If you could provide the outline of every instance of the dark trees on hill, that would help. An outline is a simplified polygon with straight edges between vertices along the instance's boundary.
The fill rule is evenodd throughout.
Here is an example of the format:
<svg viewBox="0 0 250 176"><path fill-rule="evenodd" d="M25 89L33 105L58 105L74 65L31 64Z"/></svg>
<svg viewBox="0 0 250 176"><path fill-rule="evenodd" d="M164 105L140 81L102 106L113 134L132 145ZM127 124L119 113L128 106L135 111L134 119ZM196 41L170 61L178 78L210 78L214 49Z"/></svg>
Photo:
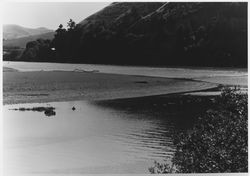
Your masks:
<svg viewBox="0 0 250 176"><path fill-rule="evenodd" d="M4 60L9 61L15 61L19 59L22 54L23 50L22 48L9 46L5 47L7 46L3 46L3 60L6 61Z"/></svg>
<svg viewBox="0 0 250 176"><path fill-rule="evenodd" d="M70 20L67 24L67 29L63 28L63 26L64 25L60 24L58 30L57 28L56 33L51 46L56 49L55 50L56 56L56 60L60 62L74 62L74 58L78 57L77 56L77 52L75 52L79 47L79 37L80 37L76 28L76 24L71 18Z"/></svg>
<svg viewBox="0 0 250 176"><path fill-rule="evenodd" d="M56 50L56 57L62 57L66 55L67 47L66 36L66 32L67 32L65 28L64 29L62 24L60 24L58 29L55 31L56 33L52 43L52 45Z"/></svg>
<svg viewBox="0 0 250 176"><path fill-rule="evenodd" d="M51 45L50 47L51 42L50 40L38 39L36 41L32 41L27 43L26 46L26 48L23 53L20 59L20 60L33 61L48 61L48 57L50 60L52 55Z"/></svg>
<svg viewBox="0 0 250 176"><path fill-rule="evenodd" d="M64 28L62 24L60 24L58 28L55 32L56 32L54 39L52 41L48 40L39 39L35 41L28 42L26 45L26 48L23 53L20 59L22 60L31 61L35 61L64 62L73 62L75 61L71 58L76 56L76 51L75 53L76 48L79 48L79 44L78 40L79 36L76 30L76 25L75 23L71 18L67 25L67 29Z"/></svg>

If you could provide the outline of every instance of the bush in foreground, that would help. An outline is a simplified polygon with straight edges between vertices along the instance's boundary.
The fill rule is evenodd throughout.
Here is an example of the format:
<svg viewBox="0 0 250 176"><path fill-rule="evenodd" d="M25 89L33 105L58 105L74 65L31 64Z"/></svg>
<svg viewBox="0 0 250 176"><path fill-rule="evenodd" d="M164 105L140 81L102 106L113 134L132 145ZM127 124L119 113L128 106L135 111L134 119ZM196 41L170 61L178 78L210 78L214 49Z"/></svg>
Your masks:
<svg viewBox="0 0 250 176"><path fill-rule="evenodd" d="M148 168L151 173L209 173L242 172L248 172L248 148L247 141L248 143L247 108L247 94L239 93L237 89L233 89L225 88L219 97L215 99L214 106L210 111L209 109L201 119L200 117L196 126L187 134L182 133L175 139L176 151L172 161L172 165L156 163L154 167Z"/></svg>

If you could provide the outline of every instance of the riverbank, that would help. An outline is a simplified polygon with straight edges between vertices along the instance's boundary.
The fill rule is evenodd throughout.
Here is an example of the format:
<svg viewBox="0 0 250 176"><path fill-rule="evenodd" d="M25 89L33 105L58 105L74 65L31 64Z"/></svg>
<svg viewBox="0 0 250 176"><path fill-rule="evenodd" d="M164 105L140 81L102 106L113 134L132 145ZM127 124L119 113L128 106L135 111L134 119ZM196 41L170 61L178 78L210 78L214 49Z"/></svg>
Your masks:
<svg viewBox="0 0 250 176"><path fill-rule="evenodd" d="M101 73L75 72L69 71L41 71L25 72L9 71L5 69L3 73L3 103L6 104L29 103L38 103L60 101L83 100L109 100L121 98L127 98L149 96L184 92L195 91L217 87L217 84L199 81L195 81L190 79L176 79L140 76L124 75Z"/></svg>
<svg viewBox="0 0 250 176"><path fill-rule="evenodd" d="M246 70L239 69L233 68L226 70L223 68L216 68L196 67L192 68L188 67L187 68L181 67L168 67L164 68L154 67L130 66L107 65L85 64L48 63L44 62L5 62L4 60L3 65L5 67L9 67L17 70L21 72L38 71L76 71L97 71L101 73L115 74L124 75L128 75L147 76L152 77L175 78L181 78L192 79L200 81L210 82L211 83L222 84L230 86L242 86L247 87L248 74Z"/></svg>

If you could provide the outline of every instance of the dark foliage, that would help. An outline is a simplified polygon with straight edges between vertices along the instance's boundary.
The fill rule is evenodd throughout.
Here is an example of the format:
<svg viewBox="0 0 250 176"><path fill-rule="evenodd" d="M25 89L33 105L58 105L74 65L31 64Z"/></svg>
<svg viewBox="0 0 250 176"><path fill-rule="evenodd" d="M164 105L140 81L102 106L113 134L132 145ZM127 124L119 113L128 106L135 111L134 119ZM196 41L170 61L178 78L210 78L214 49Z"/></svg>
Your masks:
<svg viewBox="0 0 250 176"><path fill-rule="evenodd" d="M35 41L28 42L26 45L26 48L22 54L20 60L33 61L49 61L46 59L51 58L52 54L51 45L51 41L47 39L47 40L42 39L38 39Z"/></svg>
<svg viewBox="0 0 250 176"><path fill-rule="evenodd" d="M8 47L4 46L3 49L3 58L4 62L6 60L16 60L22 55L23 49L18 47Z"/></svg>
<svg viewBox="0 0 250 176"><path fill-rule="evenodd" d="M215 101L213 109L209 110L202 118L200 118L196 126L191 131L186 134L182 133L175 138L176 151L172 161L173 165L155 163L155 166L148 170L152 173L171 173L175 172L186 173L203 173L248 172L248 166L248 122L248 112L247 105L248 107L247 94L237 93L237 90L225 89L220 96Z"/></svg>

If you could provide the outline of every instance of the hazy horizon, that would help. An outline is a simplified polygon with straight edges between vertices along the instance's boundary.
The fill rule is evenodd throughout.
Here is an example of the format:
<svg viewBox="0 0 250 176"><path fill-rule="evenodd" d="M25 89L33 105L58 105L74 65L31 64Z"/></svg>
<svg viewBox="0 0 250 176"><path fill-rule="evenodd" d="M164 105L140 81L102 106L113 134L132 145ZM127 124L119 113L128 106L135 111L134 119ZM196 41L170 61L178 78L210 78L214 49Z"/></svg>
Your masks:
<svg viewBox="0 0 250 176"><path fill-rule="evenodd" d="M81 21L94 13L100 10L112 2L7 2L9 3L4 3L3 8L3 25L13 24L18 25L29 28L38 28L43 27L54 30L61 24L65 26L70 19L73 19L77 24Z"/></svg>

